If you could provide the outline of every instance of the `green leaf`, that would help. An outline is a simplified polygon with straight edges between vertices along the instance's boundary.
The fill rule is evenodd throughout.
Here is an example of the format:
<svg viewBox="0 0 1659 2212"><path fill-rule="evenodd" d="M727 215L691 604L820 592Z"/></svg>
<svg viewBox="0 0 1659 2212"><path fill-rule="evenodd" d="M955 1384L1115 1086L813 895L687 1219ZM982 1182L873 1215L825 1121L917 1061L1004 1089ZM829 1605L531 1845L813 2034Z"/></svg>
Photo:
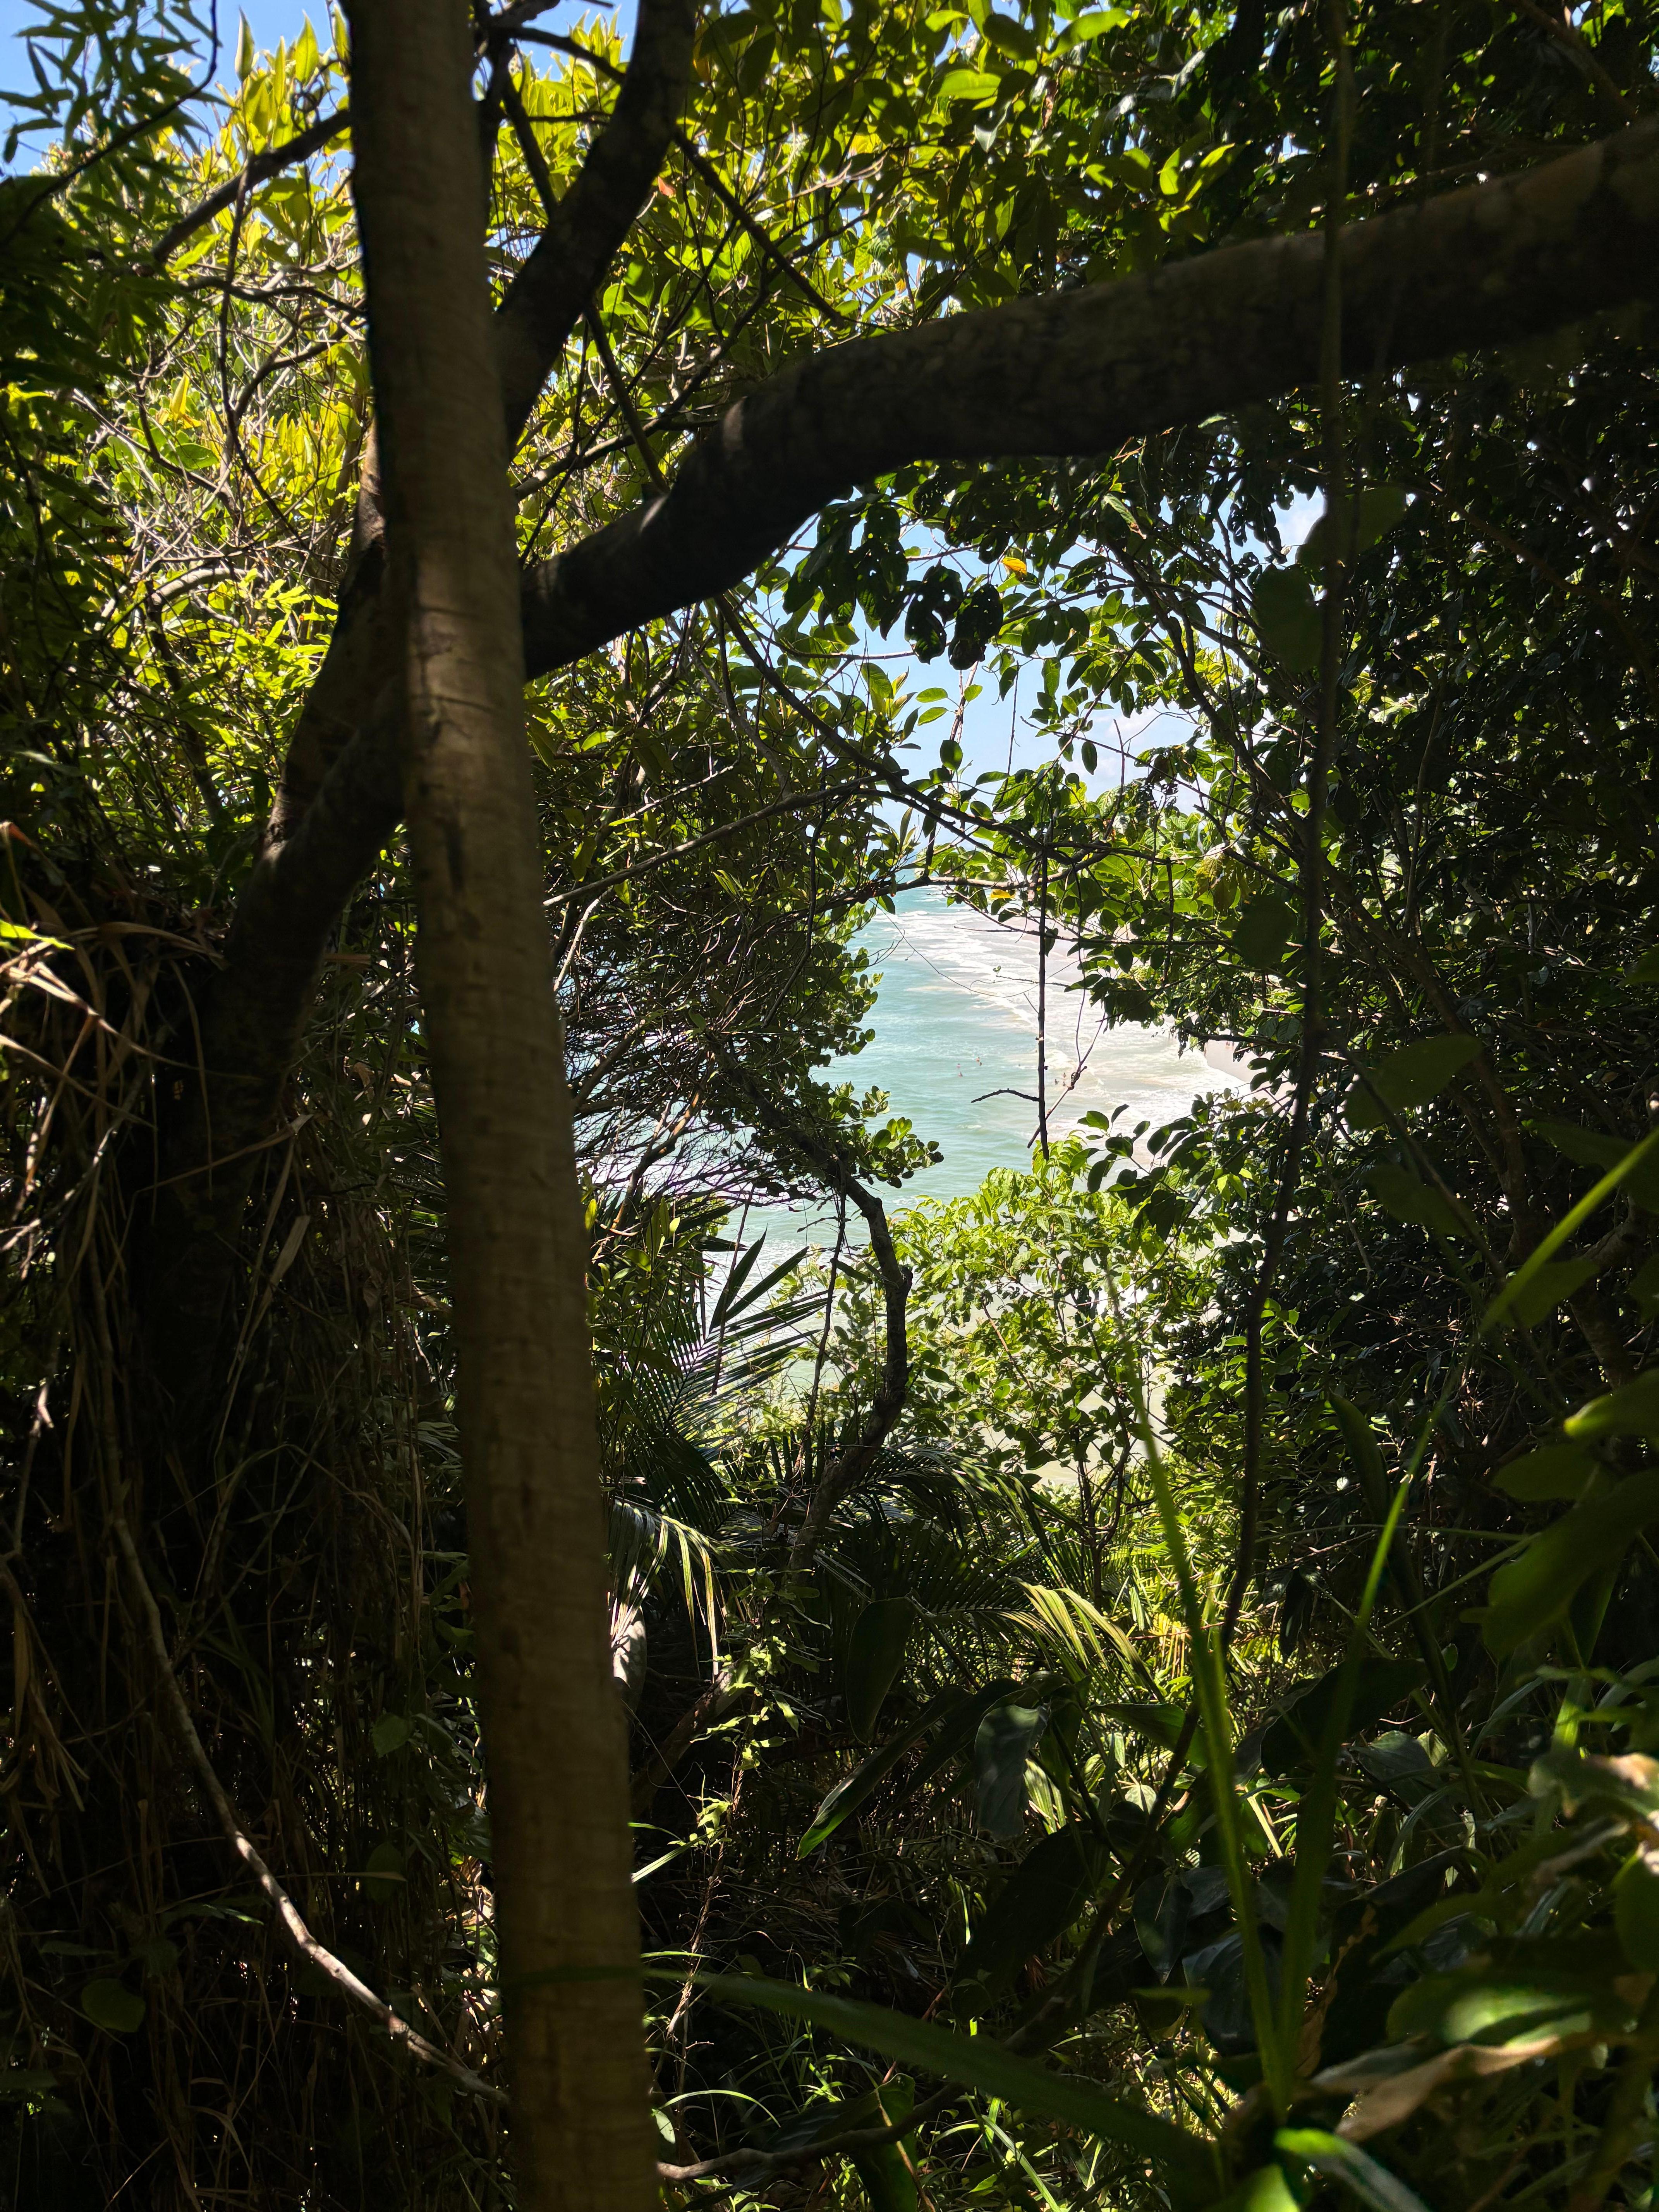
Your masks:
<svg viewBox="0 0 1659 2212"><path fill-rule="evenodd" d="M1554 1626L1565 1613L1577 1591L1594 1573L1620 1559L1640 1529L1659 1518L1659 1469L1626 1478L1610 1495L1579 1504L1535 1538L1519 1558L1498 1571L1492 1577L1481 1628L1487 1649L1496 1656L1506 1656L1527 1639Z"/></svg>
<svg viewBox="0 0 1659 2212"><path fill-rule="evenodd" d="M364 1896L372 1903L385 1904L392 1901L404 1884L406 1857L400 1847L388 1839L377 1845L369 1856L362 1879Z"/></svg>
<svg viewBox="0 0 1659 2212"><path fill-rule="evenodd" d="M1655 947L1642 955L1626 972L1624 979L1628 984L1640 985L1659 983L1659 947Z"/></svg>
<svg viewBox="0 0 1659 2212"><path fill-rule="evenodd" d="M1378 1514L1386 1510L1387 1477L1381 1451L1370 1424L1357 1406L1334 1392L1328 1400L1358 1475L1361 1492L1368 1510Z"/></svg>
<svg viewBox="0 0 1659 2212"><path fill-rule="evenodd" d="M847 2041L880 2051L890 2058L1003 2100L1024 2112L1063 2122L1102 2140L1122 2144L1152 2160L1161 2179L1181 2201L1191 2206L1212 2197L1218 2177L1210 2146L1151 2112L1116 2101L1091 2082L1059 2074L1012 2054L989 2037L968 2037L876 2005L756 1978L699 1974L698 1982L720 2002L769 2010L807 2021Z"/></svg>
<svg viewBox="0 0 1659 2212"><path fill-rule="evenodd" d="M1630 1753L1614 1757L1587 1753L1568 1746L1556 1746L1534 1760L1528 1784L1535 1796L1559 1790L1568 1812L1589 1805L1652 1826L1659 1816L1659 1761L1645 1754Z"/></svg>
<svg viewBox="0 0 1659 2212"><path fill-rule="evenodd" d="M1457 1972L1429 1975L1410 1985L1391 2007L1387 2025L1391 2038L1428 2036L1447 2048L1471 2042L1493 2047L1602 2033L1621 2035L1633 2025L1635 2011L1621 1950L1608 1936L1497 1938Z"/></svg>
<svg viewBox="0 0 1659 2212"><path fill-rule="evenodd" d="M1606 1172L1627 1158L1637 1142L1559 1121L1545 1119L1529 1123L1531 1129L1575 1163ZM1625 1178L1623 1186L1638 1205L1649 1211L1659 1212L1659 1159L1647 1159Z"/></svg>
<svg viewBox="0 0 1659 2212"><path fill-rule="evenodd" d="M88 1982L81 1991L82 2010L94 2025L109 2033L125 2035L133 2033L141 2027L147 2014L145 1999L113 1978L100 1978Z"/></svg>
<svg viewBox="0 0 1659 2212"><path fill-rule="evenodd" d="M1318 667L1322 640L1321 616L1308 578L1297 568L1270 568L1262 571L1253 582L1250 596L1252 617L1264 649L1293 672L1308 672Z"/></svg>
<svg viewBox="0 0 1659 2212"><path fill-rule="evenodd" d="M1291 2189L1282 2168L1278 2163L1270 2163L1257 2169L1209 2209L1207 2212L1300 2212L1299 2202Z"/></svg>
<svg viewBox="0 0 1659 2212"><path fill-rule="evenodd" d="M1427 2212L1422 2200L1406 2185L1357 2144L1322 2130L1310 2129L1285 2129L1274 2135L1274 2148L1282 2156L1302 2161L1329 2178L1341 2182L1373 2212Z"/></svg>
<svg viewBox="0 0 1659 2212"><path fill-rule="evenodd" d="M1296 1693L1279 1718L1268 1729L1262 1741L1261 1759L1264 1771L1276 1778L1304 1766L1316 1753L1323 1728L1337 1694L1342 1670L1340 1666ZM1357 1672L1349 1715L1350 1732L1358 1735L1401 1702L1420 1682L1425 1669L1418 1660L1391 1660L1373 1655L1364 1657Z"/></svg>
<svg viewBox="0 0 1659 2212"><path fill-rule="evenodd" d="M45 2069L9 2068L0 2071L0 2100L23 2098L33 2099L51 2094L58 2086L56 2075Z"/></svg>
<svg viewBox="0 0 1659 2212"><path fill-rule="evenodd" d="M1036 59L1039 48L1036 34L1028 26L1013 18L992 12L987 15L982 27L984 36L997 50L1027 64Z"/></svg>
<svg viewBox="0 0 1659 2212"><path fill-rule="evenodd" d="M382 1757L389 1756L403 1747L408 1741L411 1732L411 1724L406 1717L392 1714L383 1714L374 1723L371 1730L371 1741L377 1754Z"/></svg>
<svg viewBox="0 0 1659 2212"><path fill-rule="evenodd" d="M1276 893L1267 892L1254 896L1242 908L1230 939L1232 948L1247 966L1261 972L1276 972L1285 949L1298 926L1299 917L1292 903Z"/></svg>
<svg viewBox="0 0 1659 2212"><path fill-rule="evenodd" d="M957 1967L958 1980L979 1979L993 1990L1012 1978L1021 1966L1061 1935L1081 1913L1103 1870L1103 1850L1093 1837L1075 1823L1044 1838L1024 1859L975 1926Z"/></svg>
<svg viewBox="0 0 1659 2212"><path fill-rule="evenodd" d="M1479 1040L1466 1035L1443 1035L1419 1039L1400 1048L1365 1071L1374 1098L1361 1083L1350 1092L1345 1111L1351 1125L1359 1129L1387 1126L1376 1100L1399 1112L1429 1103L1480 1052Z"/></svg>
<svg viewBox="0 0 1659 2212"><path fill-rule="evenodd" d="M239 81L245 84L252 72L256 59L256 49L253 33L246 15L242 15L240 19L240 29L236 51L235 65Z"/></svg>
<svg viewBox="0 0 1659 2212"><path fill-rule="evenodd" d="M1469 1240L1471 1229L1443 1194L1407 1167L1385 1164L1372 1170L1365 1178L1367 1187L1392 1217L1444 1237ZM1376 1126L1356 1120L1356 1095L1351 1094L1346 1117L1357 1126ZM1362 1091L1356 1094L1360 1110L1373 1104Z"/></svg>
<svg viewBox="0 0 1659 2212"><path fill-rule="evenodd" d="M1499 1468L1492 1478L1494 1487L1521 1501L1575 1500L1580 1498L1598 1462L1591 1453L1574 1444L1546 1446L1523 1455Z"/></svg>
<svg viewBox="0 0 1659 2212"><path fill-rule="evenodd" d="M1409 495L1401 486L1382 485L1367 488L1360 493L1353 549L1356 555L1368 550L1402 520L1408 507ZM1328 532L1327 516L1322 513L1316 520L1296 556L1299 566L1316 570L1323 569Z"/></svg>
<svg viewBox="0 0 1659 2212"><path fill-rule="evenodd" d="M942 1729L939 1741L906 1786L906 1791L918 1787L968 1741L987 1706L1006 1698L1015 1686L1005 1677L980 1691L945 1690L938 1694L910 1726L827 1794L796 1849L799 1858L811 1854L872 1796L889 1773L937 1726Z"/></svg>
<svg viewBox="0 0 1659 2212"><path fill-rule="evenodd" d="M1565 1433L1575 1441L1586 1441L1608 1436L1633 1435L1647 1437L1659 1436L1659 1367L1639 1376L1632 1383L1590 1401L1563 1423Z"/></svg>
<svg viewBox="0 0 1659 2212"><path fill-rule="evenodd" d="M854 1626L842 1674L849 1725L860 1742L869 1741L881 1707L901 1668L915 1622L915 1610L908 1598L896 1597L876 1600L865 1607Z"/></svg>
<svg viewBox="0 0 1659 2212"><path fill-rule="evenodd" d="M1603 1263L1592 1257L1582 1257L1569 1261L1544 1263L1515 1295L1510 1309L1522 1327L1535 1328L1599 1271Z"/></svg>
<svg viewBox="0 0 1659 2212"><path fill-rule="evenodd" d="M992 74L960 66L947 72L939 87L940 98L952 100L970 100L979 105L988 104L997 97L1001 89L1000 80Z"/></svg>
<svg viewBox="0 0 1659 2212"><path fill-rule="evenodd" d="M1111 30L1121 27L1129 20L1127 11L1120 9L1091 10L1080 15L1070 25L1055 43L1056 53L1066 53L1078 45L1093 40Z"/></svg>
<svg viewBox="0 0 1659 2212"><path fill-rule="evenodd" d="M988 1835L1006 1838L1020 1833L1027 1811L1026 1765L1033 1747L1047 1723L1046 1711L1007 1702L993 1708L980 1723L973 1745L978 1826Z"/></svg>
<svg viewBox="0 0 1659 2212"><path fill-rule="evenodd" d="M1620 1871L1613 1886L1615 1927L1622 1947L1631 1964L1644 1972L1659 1973L1659 1847L1643 1843Z"/></svg>
<svg viewBox="0 0 1659 2212"><path fill-rule="evenodd" d="M1173 1751L1185 1719L1185 1708L1177 1704L1129 1701L1108 1702L1097 1708L1102 1717L1164 1750Z"/></svg>
<svg viewBox="0 0 1659 2212"><path fill-rule="evenodd" d="M135 1946L134 1955L142 1964L147 1976L163 1980L177 1970L181 1954L178 1946L166 1936L157 1936Z"/></svg>
<svg viewBox="0 0 1659 2212"><path fill-rule="evenodd" d="M872 2212L917 2212L919 2197L914 2160L903 2138L850 2154L848 2160L858 2175ZM842 2113L842 2127L892 2125L907 2117L915 2104L914 2085L902 2078L881 2085Z"/></svg>

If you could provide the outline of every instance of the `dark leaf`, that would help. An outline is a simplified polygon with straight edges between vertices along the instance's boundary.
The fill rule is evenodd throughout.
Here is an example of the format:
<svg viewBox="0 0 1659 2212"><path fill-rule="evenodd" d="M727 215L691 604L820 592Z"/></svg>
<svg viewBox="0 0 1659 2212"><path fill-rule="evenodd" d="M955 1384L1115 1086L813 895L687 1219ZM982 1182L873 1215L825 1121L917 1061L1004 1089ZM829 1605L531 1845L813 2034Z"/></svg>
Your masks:
<svg viewBox="0 0 1659 2212"><path fill-rule="evenodd" d="M1046 1710L1004 1702L988 1711L980 1723L973 1742L977 1823L983 1832L994 1837L1010 1837L1020 1833L1027 1812L1026 1764L1047 1721Z"/></svg>
<svg viewBox="0 0 1659 2212"><path fill-rule="evenodd" d="M873 1731L879 1711L902 1666L915 1621L915 1609L908 1597L879 1598L865 1607L854 1626L844 1669L843 1680L849 1726L859 1741L867 1741Z"/></svg>

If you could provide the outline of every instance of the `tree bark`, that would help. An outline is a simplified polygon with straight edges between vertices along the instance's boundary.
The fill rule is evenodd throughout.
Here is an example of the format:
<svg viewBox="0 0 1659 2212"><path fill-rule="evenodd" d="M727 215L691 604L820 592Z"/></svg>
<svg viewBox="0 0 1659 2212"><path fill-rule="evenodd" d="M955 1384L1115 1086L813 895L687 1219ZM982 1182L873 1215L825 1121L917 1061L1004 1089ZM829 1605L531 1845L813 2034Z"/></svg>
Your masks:
<svg viewBox="0 0 1659 2212"><path fill-rule="evenodd" d="M729 587L781 545L827 500L912 459L1107 453L1126 438L1296 390L1317 375L1323 241L1312 233L1224 249L1118 283L1030 299L825 349L750 392L692 453L667 491L528 574L521 596L528 674L550 673L640 624ZM203 1070L164 1133L157 1247L146 1309L191 1364L218 1334L247 1183L248 1151L268 1135L331 923L396 823L385 720L374 713L373 650L356 633L372 617L343 608L339 654L332 647L285 769L287 838L263 857L245 892L199 1030ZM1659 124L1650 121L1535 169L1347 227L1343 234L1344 368L1354 374L1537 336L1589 313L1659 295ZM601 267L628 225L665 139L665 84L690 54L678 0L644 0L640 16L661 27L629 64L642 72L638 100L613 117L617 158L582 203L584 250ZM515 288L496 323L497 362L510 366L533 327L544 351L578 294L545 262L532 301Z"/></svg>
<svg viewBox="0 0 1659 2212"><path fill-rule="evenodd" d="M622 1712L611 1677L603 1570L599 1461L586 1335L584 1231L542 904L543 872L523 717L514 538L481 225L482 179L469 91L471 50L465 0L358 0L351 8L356 198L365 264L392 605L398 638L402 783L420 921L416 957L442 1139L481 1713L487 1759L501 1982L508 2033L512 2142L524 2212L642 2212L654 2204Z"/></svg>
<svg viewBox="0 0 1659 2212"><path fill-rule="evenodd" d="M524 616L527 665L532 678L568 665L634 627L734 586L827 501L914 460L1108 454L1132 436L1238 409L1316 381L1322 337L1325 240L1313 233L1264 240L1175 261L1141 276L1027 298L825 349L772 378L737 404L692 452L667 491L541 565L527 578ZM1532 170L1346 227L1341 239L1342 373L1358 378L1468 349L1511 343L1632 300L1659 298L1659 122L1651 121Z"/></svg>

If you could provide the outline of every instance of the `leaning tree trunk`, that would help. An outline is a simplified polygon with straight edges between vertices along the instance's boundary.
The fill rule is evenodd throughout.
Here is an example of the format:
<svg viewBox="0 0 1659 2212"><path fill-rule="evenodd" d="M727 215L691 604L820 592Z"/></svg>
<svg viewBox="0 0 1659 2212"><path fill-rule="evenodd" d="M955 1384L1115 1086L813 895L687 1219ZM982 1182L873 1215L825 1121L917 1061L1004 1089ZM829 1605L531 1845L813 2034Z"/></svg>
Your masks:
<svg viewBox="0 0 1659 2212"><path fill-rule="evenodd" d="M585 1238L555 1006L524 713L516 561L482 234L483 180L470 93L471 52L465 0L356 0L350 14L356 194L363 250L392 580L405 632L402 780L419 910L418 971L441 1130L482 1717L489 1778L500 1962L522 2212L641 2212L653 2203L622 1712L611 1681L604 1595L599 1465L586 1322Z"/></svg>

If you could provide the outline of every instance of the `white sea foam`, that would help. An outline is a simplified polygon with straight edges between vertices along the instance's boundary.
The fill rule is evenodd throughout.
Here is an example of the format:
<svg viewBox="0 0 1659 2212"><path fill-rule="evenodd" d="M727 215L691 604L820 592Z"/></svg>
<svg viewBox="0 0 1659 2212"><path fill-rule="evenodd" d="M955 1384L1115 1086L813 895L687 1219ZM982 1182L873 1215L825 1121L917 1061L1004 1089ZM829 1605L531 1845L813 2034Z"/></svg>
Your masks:
<svg viewBox="0 0 1659 2212"><path fill-rule="evenodd" d="M1036 1136L1038 953L1036 936L947 903L938 891L907 896L896 916L877 915L860 940L883 980L868 1024L876 1032L871 1046L825 1071L829 1079L887 1091L890 1112L908 1117L919 1135L939 1145L944 1158L906 1184L904 1198L959 1196L977 1187L992 1167L1024 1167ZM1050 1138L1064 1135L1087 1113L1127 1109L1116 1125L1131 1133L1140 1121L1157 1127L1187 1111L1196 1094L1231 1087L1238 1079L1156 1028L1132 1024L1107 1029L1081 989L1076 958L1061 943L1048 961L1048 1088ZM784 1237L815 1232L816 1216L769 1213L750 1219Z"/></svg>

